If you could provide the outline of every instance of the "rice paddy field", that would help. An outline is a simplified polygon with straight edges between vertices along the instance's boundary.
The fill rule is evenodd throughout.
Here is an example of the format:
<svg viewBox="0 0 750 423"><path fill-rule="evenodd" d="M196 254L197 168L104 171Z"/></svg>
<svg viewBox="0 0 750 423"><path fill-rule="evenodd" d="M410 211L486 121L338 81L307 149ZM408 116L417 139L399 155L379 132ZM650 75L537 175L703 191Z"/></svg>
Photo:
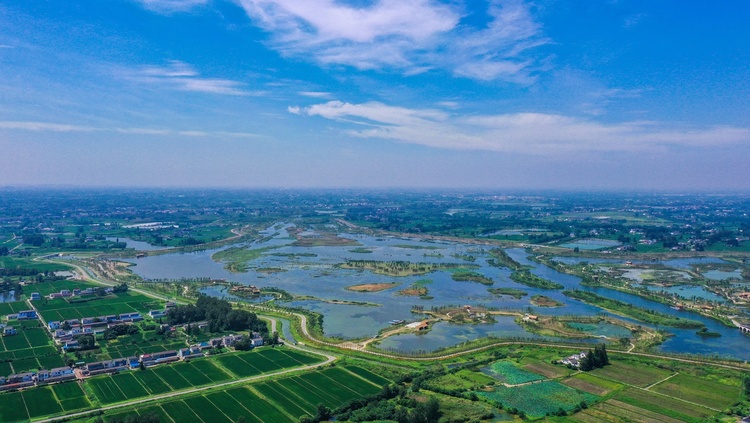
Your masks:
<svg viewBox="0 0 750 423"><path fill-rule="evenodd" d="M90 407L90 403L77 382L67 382L63 383L16 392L5 393L0 398L0 421L9 423L26 421L43 416L66 413Z"/></svg>
<svg viewBox="0 0 750 423"><path fill-rule="evenodd" d="M0 337L0 376L7 376L11 374L44 368L48 369L66 365L53 345L52 341L45 329L39 327L39 321L34 320L23 323L31 323L26 327L20 326L17 322L11 321L10 325L17 329L17 335Z"/></svg>
<svg viewBox="0 0 750 423"><path fill-rule="evenodd" d="M115 414L107 414L107 418L152 414L159 415L165 423L200 422L211 423L233 423L243 416L247 422L262 423L274 423L297 422L300 416L314 414L319 403L334 407L353 399L376 393L381 389L380 381L386 380L363 369L348 366L344 368L330 368L272 381L259 383L246 386L232 387L225 390L192 396Z"/></svg>
<svg viewBox="0 0 750 423"><path fill-rule="evenodd" d="M21 311L28 310L28 305L23 301L17 301L13 302L0 302L0 316L5 316L9 314L15 314Z"/></svg>
<svg viewBox="0 0 750 423"><path fill-rule="evenodd" d="M76 297L48 299L35 301L35 306L46 322L71 319L79 319L85 317L94 317L133 312L147 313L149 310L163 307L159 302L143 295L132 293L122 293L114 297L100 298L89 296L80 298Z"/></svg>
<svg viewBox="0 0 750 423"><path fill-rule="evenodd" d="M147 369L95 377L85 381L102 405L106 405L144 397L243 378L320 362L320 359L296 351L279 348L265 348L260 350L219 356L214 359L197 359L186 362L162 365Z"/></svg>

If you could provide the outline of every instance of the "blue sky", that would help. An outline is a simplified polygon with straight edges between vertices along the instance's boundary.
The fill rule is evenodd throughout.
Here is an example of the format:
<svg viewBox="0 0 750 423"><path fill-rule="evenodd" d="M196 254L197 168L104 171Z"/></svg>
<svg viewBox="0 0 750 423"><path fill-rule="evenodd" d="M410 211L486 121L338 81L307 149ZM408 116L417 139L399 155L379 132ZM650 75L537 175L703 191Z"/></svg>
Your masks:
<svg viewBox="0 0 750 423"><path fill-rule="evenodd" d="M0 185L275 187L378 187L654 190L748 190L750 181L750 2L736 0L716 3L691 1L433 0L11 0L0 4Z"/></svg>

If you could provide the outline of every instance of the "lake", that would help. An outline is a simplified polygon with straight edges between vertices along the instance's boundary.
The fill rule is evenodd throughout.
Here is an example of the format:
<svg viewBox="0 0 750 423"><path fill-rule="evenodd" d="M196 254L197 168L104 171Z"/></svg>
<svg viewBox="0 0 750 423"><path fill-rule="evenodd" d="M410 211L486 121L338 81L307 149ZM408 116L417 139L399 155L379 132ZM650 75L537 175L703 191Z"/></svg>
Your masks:
<svg viewBox="0 0 750 423"><path fill-rule="evenodd" d="M502 309L529 310L536 314L557 315L586 315L609 314L600 309L566 297L559 291L526 287L511 280L509 269L490 267L488 248L459 243L429 242L393 237L378 237L345 233L340 236L358 241L362 247L301 247L289 245L294 241L287 232L290 224L268 228L264 241L238 244L252 248L272 247L259 258L249 263L250 269L247 273L231 273L210 258L218 250L169 254L129 260L137 265L130 268L144 279L171 279L205 277L221 279L262 287L277 287L294 294L312 296L318 300L292 301L289 305L323 313L323 331L327 336L349 339L372 337L396 318L414 322L423 316L411 313L412 306L481 305ZM610 289L583 287L579 277L562 273L529 260L525 250L517 248L507 250L508 254L521 264L530 266L534 274L561 284L567 289L589 290L605 296L669 314L702 321L710 331L721 332L722 338L701 338L692 330L666 329L675 334L660 347L664 352L710 354L750 359L750 339L736 330L694 313L674 310L665 305ZM489 335L506 337L537 338L508 318L498 316L498 323L473 325L439 322L426 334L399 335L383 340L381 346L401 351L431 351ZM519 299L491 295L485 286L478 283L453 281L449 271L436 271L425 275L402 277L378 275L368 271L339 269L334 266L349 260L405 261L437 263L459 263L478 266L474 271L492 279L495 287L518 288L530 294ZM400 295L398 291L425 279L430 280L425 285L433 298L429 300ZM345 290L348 286L369 283L389 283L396 282L398 286L384 291L367 293ZM536 294L542 294L562 302L565 306L557 308L538 308L530 304L530 297ZM673 260L674 268L683 269L695 262L690 259ZM365 302L373 305L331 304L330 300ZM283 272L265 273L254 270L268 267L281 268ZM219 297L228 295L224 290L214 289L205 293ZM453 256L475 256L474 263ZM363 248L369 249L371 253L357 253Z"/></svg>

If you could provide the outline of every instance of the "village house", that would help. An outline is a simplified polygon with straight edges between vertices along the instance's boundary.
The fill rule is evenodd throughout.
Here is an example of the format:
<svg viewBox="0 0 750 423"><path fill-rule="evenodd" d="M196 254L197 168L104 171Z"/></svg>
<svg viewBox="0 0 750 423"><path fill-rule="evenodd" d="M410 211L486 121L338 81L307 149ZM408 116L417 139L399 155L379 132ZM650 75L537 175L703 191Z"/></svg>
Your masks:
<svg viewBox="0 0 750 423"><path fill-rule="evenodd" d="M86 374L91 376L99 374L116 372L120 370L124 370L130 368L130 363L129 359L125 358L121 358L117 359L109 360L99 362L89 363L84 367L84 371Z"/></svg>
<svg viewBox="0 0 750 423"><path fill-rule="evenodd" d="M264 339L259 335L261 334L253 332L251 338L251 344L255 347L263 346L264 344Z"/></svg>
<svg viewBox="0 0 750 423"><path fill-rule="evenodd" d="M36 319L38 318L37 314L35 310L26 310L18 313L18 315L17 319L20 320L25 320Z"/></svg>
<svg viewBox="0 0 750 423"><path fill-rule="evenodd" d="M11 390L18 389L34 385L34 372L26 372L28 373L13 374L4 379L4 384L0 385L0 391Z"/></svg>
<svg viewBox="0 0 750 423"><path fill-rule="evenodd" d="M194 346L189 348L183 348L178 351L178 356L183 360L194 358L203 357L204 355L200 347Z"/></svg>
<svg viewBox="0 0 750 423"><path fill-rule="evenodd" d="M159 364L177 361L180 359L176 350L170 350L168 351L148 354L144 354L140 356L140 361L143 365L147 367Z"/></svg>
<svg viewBox="0 0 750 423"><path fill-rule="evenodd" d="M3 328L3 336L10 336L18 334L15 328L11 326L7 326Z"/></svg>
<svg viewBox="0 0 750 423"><path fill-rule="evenodd" d="M165 317L166 313L164 310L150 310L149 312L149 316L154 319Z"/></svg>
<svg viewBox="0 0 750 423"><path fill-rule="evenodd" d="M32 301L35 300L41 300L41 296L40 293L36 292L35 292L31 294L30 298Z"/></svg>
<svg viewBox="0 0 750 423"><path fill-rule="evenodd" d="M587 352L583 351L577 354L574 354L561 360L560 363L571 366L577 368L581 367L580 366L580 361L587 356Z"/></svg>
<svg viewBox="0 0 750 423"><path fill-rule="evenodd" d="M123 322L135 322L143 320L139 312L132 312L130 313L124 313L119 315L119 320Z"/></svg>
<svg viewBox="0 0 750 423"><path fill-rule="evenodd" d="M65 342L65 343L62 348L66 351L72 350L76 350L80 348L80 346L77 340L72 340Z"/></svg>
<svg viewBox="0 0 750 423"><path fill-rule="evenodd" d="M73 371L70 367L60 367L58 368L54 368L50 370L41 370L37 373L36 378L37 384L42 383L50 383L63 381L72 379L76 378L76 377Z"/></svg>

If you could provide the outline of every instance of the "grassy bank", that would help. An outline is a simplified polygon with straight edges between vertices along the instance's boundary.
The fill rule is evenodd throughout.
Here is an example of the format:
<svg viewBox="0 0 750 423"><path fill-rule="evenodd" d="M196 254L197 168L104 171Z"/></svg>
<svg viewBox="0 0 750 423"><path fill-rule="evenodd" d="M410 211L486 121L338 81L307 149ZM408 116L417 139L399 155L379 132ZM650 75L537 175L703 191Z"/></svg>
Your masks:
<svg viewBox="0 0 750 423"><path fill-rule="evenodd" d="M614 313L633 318L643 322L657 325L668 326L679 328L702 328L704 325L700 322L693 320L674 317L670 315L639 307L620 301L608 298L586 291L575 290L573 291L564 291L563 294L569 297L583 301L589 304L603 308Z"/></svg>

